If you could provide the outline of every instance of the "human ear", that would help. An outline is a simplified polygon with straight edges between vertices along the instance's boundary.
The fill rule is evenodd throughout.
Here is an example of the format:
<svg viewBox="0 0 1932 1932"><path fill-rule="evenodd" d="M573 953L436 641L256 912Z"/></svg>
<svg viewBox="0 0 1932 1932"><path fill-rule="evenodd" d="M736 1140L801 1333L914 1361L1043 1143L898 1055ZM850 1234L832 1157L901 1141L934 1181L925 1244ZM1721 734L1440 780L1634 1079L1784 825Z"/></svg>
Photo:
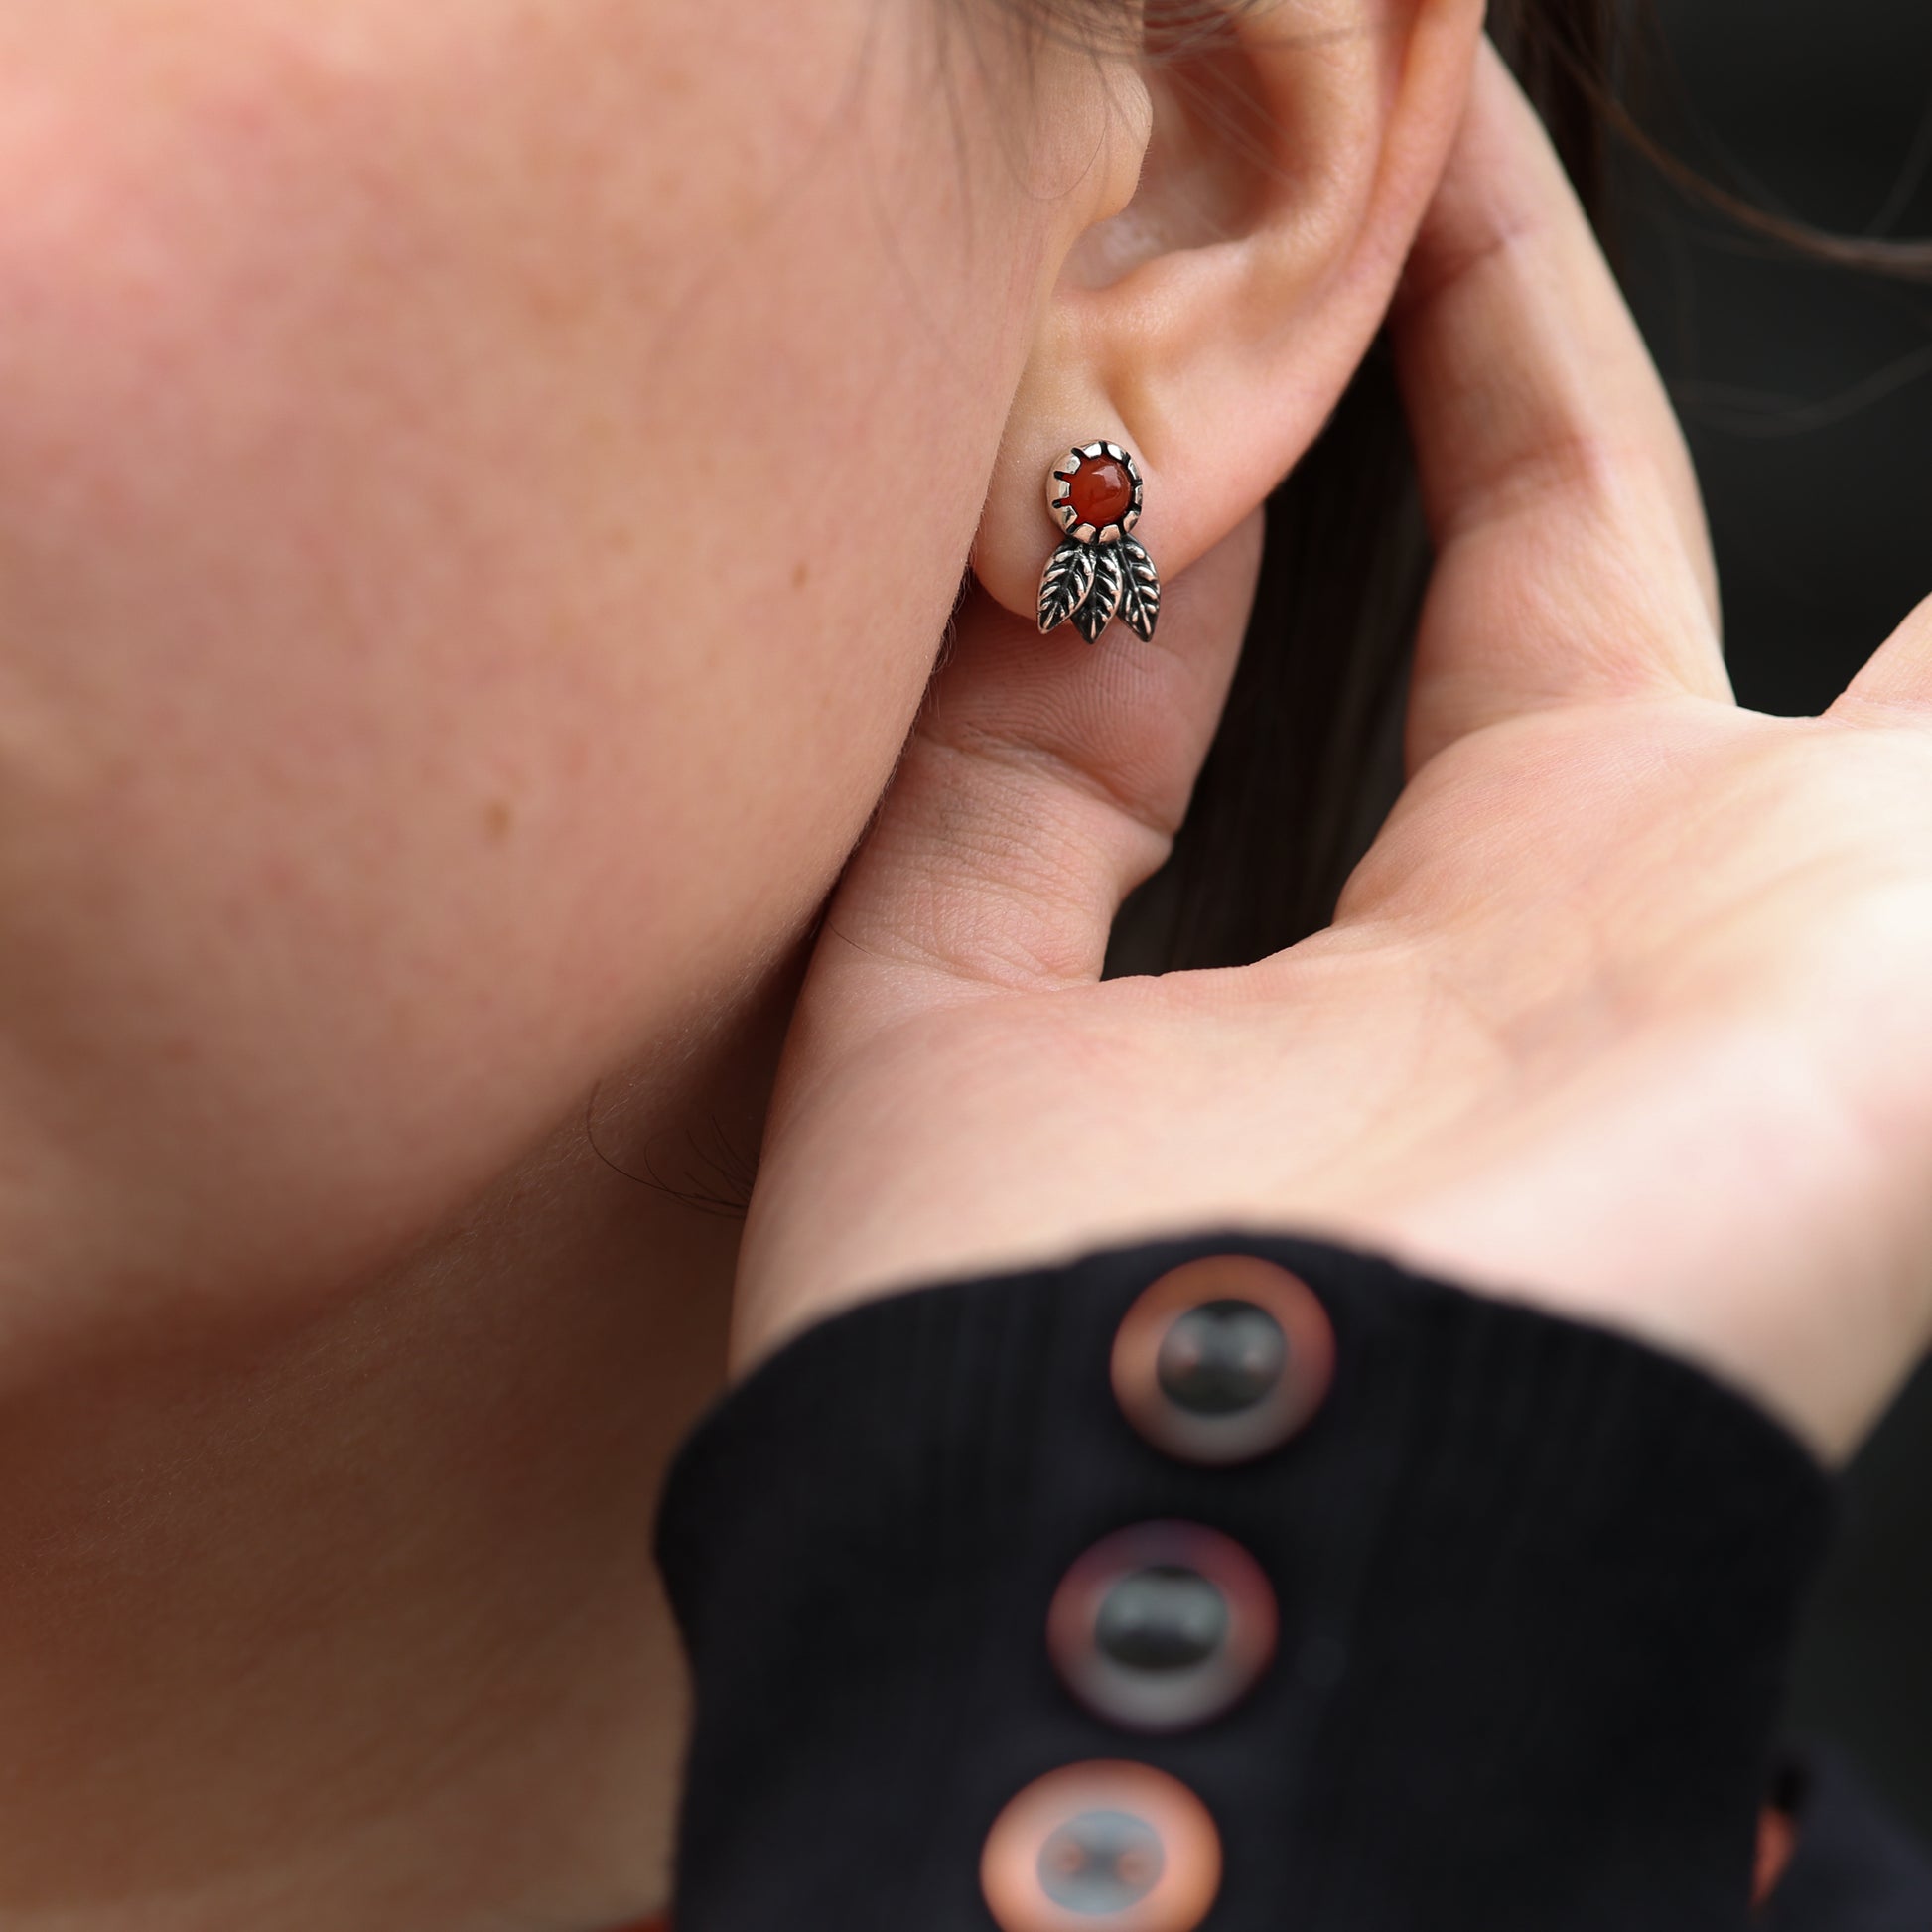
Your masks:
<svg viewBox="0 0 1932 1932"><path fill-rule="evenodd" d="M1169 578L1223 539L1302 456L1328 416L1375 337L1461 116L1482 29L1483 0L1218 0L1208 32L1197 4L1164 37L1159 0L1150 0L1136 75L1154 111L1135 118L1146 142L1138 184L1127 205L1072 236L1041 314L996 461L973 562L981 583L1016 615L1033 613L1042 564L1059 538L1040 493L1050 465L1072 446L1103 438L1127 447L1147 481L1138 536Z"/></svg>

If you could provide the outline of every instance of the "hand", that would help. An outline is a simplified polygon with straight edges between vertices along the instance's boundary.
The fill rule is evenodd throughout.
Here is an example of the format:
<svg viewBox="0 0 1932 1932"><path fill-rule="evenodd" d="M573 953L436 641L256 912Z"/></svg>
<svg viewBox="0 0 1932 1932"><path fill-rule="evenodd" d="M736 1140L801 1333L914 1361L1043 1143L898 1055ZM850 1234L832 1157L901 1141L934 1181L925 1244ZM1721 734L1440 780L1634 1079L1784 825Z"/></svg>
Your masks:
<svg viewBox="0 0 1932 1932"><path fill-rule="evenodd" d="M975 603L876 825L831 907L788 1044L740 1268L739 1359L859 1296L1151 1235L1232 1224L1349 1238L1479 1288L1613 1326L1694 1359L1752 1394L1831 1459L1856 1446L1932 1335L1932 606L1905 623L1823 719L1777 720L1735 708L1722 661L1712 567L1694 477L1661 386L1537 121L1486 50L1456 153L1414 255L1394 327L1439 556L1418 649L1407 789L1324 933L1249 969L1098 982L1117 901L1162 859L1225 695L1259 551L1252 522L1175 583L1154 646L1114 632L1094 654Z"/></svg>

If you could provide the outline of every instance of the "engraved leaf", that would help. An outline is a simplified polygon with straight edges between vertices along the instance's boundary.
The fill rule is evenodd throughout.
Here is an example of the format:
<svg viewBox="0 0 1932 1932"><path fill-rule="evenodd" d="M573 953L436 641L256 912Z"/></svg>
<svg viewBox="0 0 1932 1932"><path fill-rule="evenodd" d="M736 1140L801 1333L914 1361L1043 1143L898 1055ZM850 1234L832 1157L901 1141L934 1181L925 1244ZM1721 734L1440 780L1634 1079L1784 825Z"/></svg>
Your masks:
<svg viewBox="0 0 1932 1932"><path fill-rule="evenodd" d="M1038 592L1038 628L1044 634L1066 621L1082 605L1093 585L1095 569L1095 551L1090 545L1068 538L1057 547L1044 567Z"/></svg>
<svg viewBox="0 0 1932 1932"><path fill-rule="evenodd" d="M1121 539L1118 547L1123 554L1124 580L1117 616L1145 641L1151 641L1160 613L1162 593L1158 572L1149 554L1139 542L1130 537Z"/></svg>
<svg viewBox="0 0 1932 1932"><path fill-rule="evenodd" d="M1074 615L1075 625L1090 644L1096 642L1114 616L1120 601L1126 573L1120 555L1120 542L1095 545L1095 567L1092 587Z"/></svg>

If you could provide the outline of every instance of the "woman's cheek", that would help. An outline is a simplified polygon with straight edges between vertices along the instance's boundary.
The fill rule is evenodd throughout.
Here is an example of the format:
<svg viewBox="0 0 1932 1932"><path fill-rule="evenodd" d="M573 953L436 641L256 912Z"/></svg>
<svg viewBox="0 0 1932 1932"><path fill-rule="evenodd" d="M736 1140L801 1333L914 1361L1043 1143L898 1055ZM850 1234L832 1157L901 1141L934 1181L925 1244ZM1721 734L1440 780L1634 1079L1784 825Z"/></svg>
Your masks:
<svg viewBox="0 0 1932 1932"><path fill-rule="evenodd" d="M323 1286L411 1238L504 1164L618 1057L669 1039L804 925L884 784L935 650L1025 342L1026 297L973 280L959 201L929 186L961 164L935 127L928 178L904 170L905 99L854 106L797 57L687 78L673 104L643 69L630 92L608 85L608 46L518 28L508 41L469 30L428 61L419 26L386 64L380 35L344 52L290 29L230 35L237 9L173 7L212 37L199 53L122 38L64 39L0 77L0 1021L15 1072L0 1093L0 1138L22 1147L43 1198L126 1234L130 1270L164 1252L185 1281ZM763 87L791 150L734 139ZM844 43L817 52L844 76Z"/></svg>

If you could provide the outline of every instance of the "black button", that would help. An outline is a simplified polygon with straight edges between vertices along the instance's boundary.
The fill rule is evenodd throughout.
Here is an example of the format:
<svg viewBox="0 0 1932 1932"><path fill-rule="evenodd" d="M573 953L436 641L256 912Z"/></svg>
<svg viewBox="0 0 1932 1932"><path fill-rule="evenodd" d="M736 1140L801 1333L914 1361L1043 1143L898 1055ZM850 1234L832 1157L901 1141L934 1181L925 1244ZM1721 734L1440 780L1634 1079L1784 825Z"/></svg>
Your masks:
<svg viewBox="0 0 1932 1932"><path fill-rule="evenodd" d="M1176 1779L1142 1763L1100 1760L1063 1766L1034 1781L1009 1802L995 1821L982 1851L980 1873L983 1896L1001 1932L1192 1932L1210 1912L1220 1887L1223 1856L1214 1822L1194 1793Z"/></svg>
<svg viewBox="0 0 1932 1932"><path fill-rule="evenodd" d="M1228 1605L1220 1590L1197 1571L1175 1564L1151 1566L1122 1577L1103 1596L1094 1624L1094 1642L1113 1661L1131 1670L1163 1672L1191 1669L1209 1660L1227 1639L1230 1619Z"/></svg>
<svg viewBox="0 0 1932 1932"><path fill-rule="evenodd" d="M1328 1314L1311 1288L1290 1270L1253 1255L1217 1255L1180 1265L1158 1279L1133 1303L1116 1335L1111 1364L1112 1385L1125 1416L1147 1441L1178 1459L1211 1466L1244 1462L1278 1448L1312 1420L1326 1398L1334 1373L1335 1340Z"/></svg>
<svg viewBox="0 0 1932 1932"><path fill-rule="evenodd" d="M1233 1539L1197 1524L1160 1520L1124 1529L1102 1539L1072 1565L1053 1597L1047 1620L1048 1651L1067 1688L1092 1711L1125 1729L1170 1733L1205 1723L1230 1708L1254 1685L1273 1657L1279 1618L1274 1591L1256 1561Z"/></svg>
<svg viewBox="0 0 1932 1932"><path fill-rule="evenodd" d="M1260 1306L1244 1300L1222 1299L1200 1304L1177 1316L1167 1331L1156 1360L1160 1387L1179 1406L1198 1416L1223 1416L1245 1411L1266 1398L1280 1381L1288 1357L1287 1341L1279 1322Z"/></svg>

